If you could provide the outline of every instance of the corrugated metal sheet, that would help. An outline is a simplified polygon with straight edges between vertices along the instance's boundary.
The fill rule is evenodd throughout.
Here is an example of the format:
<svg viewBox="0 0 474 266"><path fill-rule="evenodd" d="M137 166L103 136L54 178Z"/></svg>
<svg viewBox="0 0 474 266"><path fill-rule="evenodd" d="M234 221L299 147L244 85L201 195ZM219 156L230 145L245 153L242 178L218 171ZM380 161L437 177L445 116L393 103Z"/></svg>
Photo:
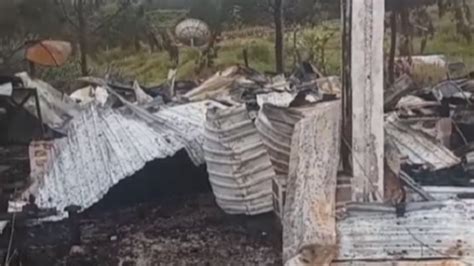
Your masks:
<svg viewBox="0 0 474 266"><path fill-rule="evenodd" d="M86 209L103 197L112 186L144 167L146 163L155 159L172 156L178 151L185 148L195 164L200 164L204 162L202 147L205 117L208 102L199 102L165 109L153 115L137 107L127 108L123 110L104 109L90 105L69 124L67 137L53 141L52 157L44 176L38 177L35 182L23 196L25 200L30 193L35 195L38 206L42 208L56 208L62 212L67 205L79 205Z"/></svg>
<svg viewBox="0 0 474 266"><path fill-rule="evenodd" d="M407 156L410 164L423 165L427 167L431 170L438 170L448 168L460 164L461 160L457 157L448 149L428 135L420 131L415 130L399 121L395 118L390 117L386 119L385 126L385 132L386 138L391 140L396 145L402 156Z"/></svg>
<svg viewBox="0 0 474 266"><path fill-rule="evenodd" d="M80 108L69 96L62 93L43 81L36 79L31 79L27 73L20 73L16 75L22 80L25 87L37 89L38 97L40 104L42 118L44 123L48 125L51 128L55 130L64 132L64 128L69 121L80 113ZM36 105L34 98L30 98L25 105L25 109L33 115L37 117Z"/></svg>
<svg viewBox="0 0 474 266"><path fill-rule="evenodd" d="M440 260L415 261L406 260L406 261L399 260L379 261L355 261L336 263L332 263L331 266L469 266L466 263L458 260L448 259L444 259Z"/></svg>
<svg viewBox="0 0 474 266"><path fill-rule="evenodd" d="M404 217L396 218L395 208L388 212L367 212L361 211L351 212L349 217L337 223L339 243L339 250L337 260L341 261L386 260L416 260L459 259L470 264L474 263L474 215L474 200L465 201L450 201L435 203L431 202L421 203L412 203L407 205L407 212Z"/></svg>
<svg viewBox="0 0 474 266"><path fill-rule="evenodd" d="M288 175L288 170L291 147L291 141L295 124L304 117L302 114L294 109L277 107L266 103L259 112L257 121L256 122L256 126L267 149L270 156L271 161L278 176L283 176L286 178Z"/></svg>
<svg viewBox="0 0 474 266"><path fill-rule="evenodd" d="M434 199L439 201L448 200L455 200L459 199L459 195L474 195L474 187L455 187L435 186L426 186L422 189L430 194ZM408 195L407 201L424 201L419 195L415 193L410 191Z"/></svg>
<svg viewBox="0 0 474 266"><path fill-rule="evenodd" d="M259 135L247 112L245 104L227 109L209 109L207 116L204 150L210 180L218 205L226 212L232 214L244 214L253 215L273 211L271 182L275 175L269 156Z"/></svg>

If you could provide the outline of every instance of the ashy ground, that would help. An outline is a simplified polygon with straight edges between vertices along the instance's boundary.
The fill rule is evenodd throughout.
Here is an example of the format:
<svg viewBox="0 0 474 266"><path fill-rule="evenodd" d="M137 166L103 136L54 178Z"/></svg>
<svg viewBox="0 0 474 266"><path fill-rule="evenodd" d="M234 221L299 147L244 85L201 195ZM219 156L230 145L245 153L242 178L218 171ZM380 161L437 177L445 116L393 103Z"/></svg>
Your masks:
<svg viewBox="0 0 474 266"><path fill-rule="evenodd" d="M157 204L149 203L139 206L107 211L99 210L82 215L80 222L82 245L71 248L70 243L71 232L67 221L46 224L27 229L25 228L17 229L14 235L15 243L24 248L19 249L23 260L23 266L75 265L80 266L91 265L120 265L124 266L141 265L281 265L281 254L278 245L279 240L273 226L273 218L270 214L252 218L225 215L215 204L212 194L203 194L165 200ZM10 234L6 233L1 242L4 249Z"/></svg>

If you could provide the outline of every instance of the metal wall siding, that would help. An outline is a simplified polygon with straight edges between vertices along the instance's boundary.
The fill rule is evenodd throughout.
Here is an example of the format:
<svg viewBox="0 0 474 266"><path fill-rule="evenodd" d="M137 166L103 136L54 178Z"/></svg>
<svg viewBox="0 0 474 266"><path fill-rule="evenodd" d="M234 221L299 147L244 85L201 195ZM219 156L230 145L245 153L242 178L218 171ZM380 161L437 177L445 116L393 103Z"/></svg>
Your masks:
<svg viewBox="0 0 474 266"><path fill-rule="evenodd" d="M219 206L228 213L253 215L273 211L271 181L275 175L268 154L260 137L246 110L245 105L232 108L208 111L205 134L206 138L204 145L204 151L211 185Z"/></svg>

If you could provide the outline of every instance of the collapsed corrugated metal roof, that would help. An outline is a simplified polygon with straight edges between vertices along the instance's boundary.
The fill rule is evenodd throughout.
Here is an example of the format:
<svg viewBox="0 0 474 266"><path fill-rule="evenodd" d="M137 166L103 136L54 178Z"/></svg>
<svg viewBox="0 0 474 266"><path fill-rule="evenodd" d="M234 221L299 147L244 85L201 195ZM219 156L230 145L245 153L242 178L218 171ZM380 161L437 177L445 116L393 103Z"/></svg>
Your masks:
<svg viewBox="0 0 474 266"><path fill-rule="evenodd" d="M27 73L20 73L16 75L22 80L24 87L36 89L38 94L43 122L56 131L65 132L64 128L70 120L80 113L80 107L67 95L64 94L54 88L50 85L40 80L30 78ZM32 115L37 116L35 100L32 98L26 102L25 107Z"/></svg>
<svg viewBox="0 0 474 266"><path fill-rule="evenodd" d="M396 145L402 156L407 156L410 164L424 166L433 171L448 168L460 164L461 160L457 157L448 149L428 135L420 131L418 131L402 123L394 117L387 117L385 124L385 130L386 138L391 140Z"/></svg>
<svg viewBox="0 0 474 266"><path fill-rule="evenodd" d="M348 207L349 211L349 217L337 223L338 237L339 235L337 261L357 261L372 260L370 261L413 260L457 259L469 266L474 260L474 234L473 227L474 204L473 200L412 203L407 205L406 217L394 219L395 208L381 206L371 211L364 207L351 211L352 207Z"/></svg>
<svg viewBox="0 0 474 266"><path fill-rule="evenodd" d="M206 140L204 144L205 156L211 185L218 204L226 213L253 215L268 212L273 210L271 182L275 175L269 156L255 126L249 116L245 104L225 109L210 109L207 114L206 131Z"/></svg>
<svg viewBox="0 0 474 266"><path fill-rule="evenodd" d="M305 116L295 109L283 108L277 107L269 104L265 104L260 111L256 122L256 126L269 153L275 171L278 176L282 176L286 179L288 175L288 169L290 157L291 145L291 141L295 124Z"/></svg>
<svg viewBox="0 0 474 266"><path fill-rule="evenodd" d="M73 120L69 124L67 137L55 140L52 144L51 158L44 175L34 177L34 182L23 195L22 199L27 199L29 194L36 195L36 204L41 208L57 208L60 212L70 205L78 205L84 208L89 207L103 197L109 189L121 180L131 175L142 168L146 163L155 159L172 156L181 149L185 148L195 165L202 164L204 160L202 148L205 114L209 102L197 102L189 104L164 109L153 115L146 112L138 107L130 107L123 110L100 108L94 105L90 105Z"/></svg>

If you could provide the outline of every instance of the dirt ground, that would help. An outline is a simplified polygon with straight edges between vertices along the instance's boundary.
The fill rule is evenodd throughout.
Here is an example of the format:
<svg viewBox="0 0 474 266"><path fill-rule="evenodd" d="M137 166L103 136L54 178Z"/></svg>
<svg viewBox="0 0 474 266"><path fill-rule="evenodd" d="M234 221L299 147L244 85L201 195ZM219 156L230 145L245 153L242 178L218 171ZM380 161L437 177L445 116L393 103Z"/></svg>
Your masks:
<svg viewBox="0 0 474 266"><path fill-rule="evenodd" d="M124 266L141 265L281 265L280 241L272 214L255 217L232 216L224 214L215 203L211 193L162 200L159 204L150 203L112 210L95 209L80 215L81 244L73 246L69 221L49 223L27 228L21 227L15 229L12 253L20 254L22 266L81 265L120 265ZM9 229L6 229L0 241L0 245L4 251L8 245ZM10 265L19 265L17 259Z"/></svg>

